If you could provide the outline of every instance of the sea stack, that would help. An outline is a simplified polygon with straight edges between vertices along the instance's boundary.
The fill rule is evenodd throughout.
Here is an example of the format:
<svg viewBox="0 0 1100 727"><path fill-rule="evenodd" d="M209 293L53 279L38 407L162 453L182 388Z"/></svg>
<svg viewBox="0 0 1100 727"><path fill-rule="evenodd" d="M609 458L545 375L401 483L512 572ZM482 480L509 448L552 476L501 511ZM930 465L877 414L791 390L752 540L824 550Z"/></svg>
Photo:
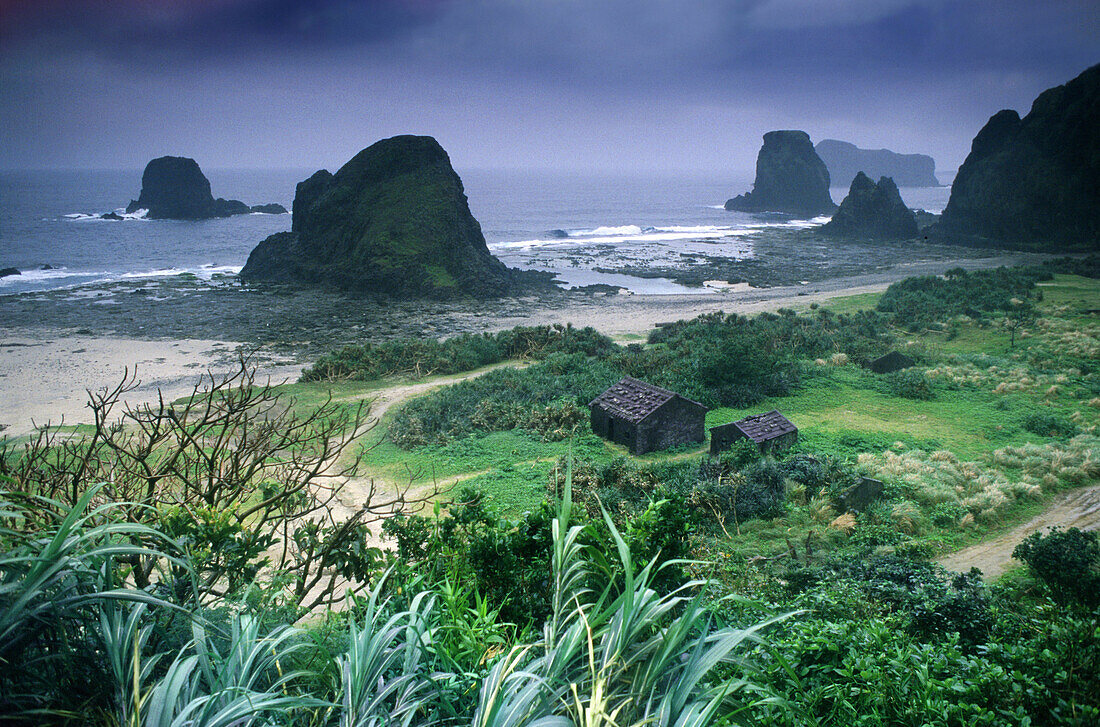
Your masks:
<svg viewBox="0 0 1100 727"><path fill-rule="evenodd" d="M404 135L382 140L363 150L332 175L323 169L296 186L291 232L274 234L255 247L239 277L245 281L289 282L336 287L403 298L489 297L507 294L514 273L489 253L479 223L471 214L461 181L445 152L433 137Z"/></svg>
<svg viewBox="0 0 1100 727"><path fill-rule="evenodd" d="M943 242L1014 247L1039 251L1100 251L1100 65L1095 65L1066 84L1044 91L1034 102L1029 113L1021 119L1015 110L1002 110L993 116L973 141L971 151L958 172L941 221L929 230L932 237Z"/></svg>
<svg viewBox="0 0 1100 727"><path fill-rule="evenodd" d="M147 210L146 218L152 219L201 220L254 212L287 213L281 205L273 204L252 208L240 201L213 198L209 181L193 158L165 156L150 161L144 170L139 198L131 201L126 210L129 215L141 209Z"/></svg>
<svg viewBox="0 0 1100 727"><path fill-rule="evenodd" d="M821 232L830 235L880 240L902 240L917 237L918 226L914 213L906 207L893 180L888 177L882 177L877 184L861 171L853 179L849 192L830 221L821 228Z"/></svg>
<svg viewBox="0 0 1100 727"><path fill-rule="evenodd" d="M900 187L933 187L941 186L935 175L935 160L930 156L919 154L900 154L887 149L862 149L851 143L832 139L823 139L815 145L815 151L825 164L829 172L832 184L840 187L849 185L855 177L861 171L871 178L889 177Z"/></svg>
<svg viewBox="0 0 1100 727"><path fill-rule="evenodd" d="M808 133L798 130L780 130L766 133L763 138L764 142L757 159L755 182L752 191L725 202L725 210L752 212L777 212L802 217L811 217L830 213L836 209L829 193L830 176L825 164L816 153Z"/></svg>

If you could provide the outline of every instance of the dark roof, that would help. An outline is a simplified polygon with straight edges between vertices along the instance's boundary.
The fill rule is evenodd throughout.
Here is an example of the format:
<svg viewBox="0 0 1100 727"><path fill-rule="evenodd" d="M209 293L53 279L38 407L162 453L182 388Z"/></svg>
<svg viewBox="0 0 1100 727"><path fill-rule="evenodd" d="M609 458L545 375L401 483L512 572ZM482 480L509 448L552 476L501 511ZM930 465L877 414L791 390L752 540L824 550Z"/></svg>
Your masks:
<svg viewBox="0 0 1100 727"><path fill-rule="evenodd" d="M750 439L758 444L793 432L797 432L797 428L781 414L776 409L766 413L747 417L733 424Z"/></svg>
<svg viewBox="0 0 1100 727"><path fill-rule="evenodd" d="M676 393L630 377L624 377L590 402L589 407L599 406L610 414L633 423L640 422L670 400L681 395ZM679 397L701 407L703 406L684 397Z"/></svg>
<svg viewBox="0 0 1100 727"><path fill-rule="evenodd" d="M877 373L886 373L914 366L915 362L911 357L894 350L874 360L869 364L869 368Z"/></svg>

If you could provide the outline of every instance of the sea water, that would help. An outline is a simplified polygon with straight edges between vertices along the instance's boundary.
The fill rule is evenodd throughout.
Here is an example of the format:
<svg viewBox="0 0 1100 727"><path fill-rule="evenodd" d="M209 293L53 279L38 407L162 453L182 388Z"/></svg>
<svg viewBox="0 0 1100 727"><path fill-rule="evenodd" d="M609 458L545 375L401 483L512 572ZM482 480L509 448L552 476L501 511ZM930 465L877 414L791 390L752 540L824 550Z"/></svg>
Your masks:
<svg viewBox="0 0 1100 727"><path fill-rule="evenodd" d="M610 284L645 293L698 292L670 281L595 271L596 266L619 267L673 262L685 254L752 257L754 237L769 229L814 227L829 219L795 220L778 216L759 216L723 210L724 200L751 188L752 173L570 173L554 171L460 170L472 212L480 222L491 252L511 267L553 271L565 285ZM17 267L23 274L0 278L0 295L47 290L114 281L192 275L202 280L236 275L257 243L271 234L290 229L290 215L251 214L204 221L147 220L142 214L124 215L124 221L100 220L102 212L120 212L140 192L141 170L27 171L0 173L0 268ZM290 209L296 185L314 170L210 170L205 170L215 196L242 200L249 205L277 202ZM903 199L912 207L941 212L950 188L901 188ZM840 202L847 190L832 189L833 200Z"/></svg>

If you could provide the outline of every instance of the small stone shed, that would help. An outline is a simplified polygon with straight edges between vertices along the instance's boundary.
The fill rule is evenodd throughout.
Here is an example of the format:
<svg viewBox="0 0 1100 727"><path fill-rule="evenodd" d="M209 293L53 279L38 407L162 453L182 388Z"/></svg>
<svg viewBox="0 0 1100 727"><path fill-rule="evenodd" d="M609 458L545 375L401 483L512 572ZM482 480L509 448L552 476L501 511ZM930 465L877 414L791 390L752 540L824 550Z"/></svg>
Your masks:
<svg viewBox="0 0 1100 727"><path fill-rule="evenodd" d="M747 417L736 422L711 428L711 442L710 451L713 456L730 448L736 441L746 438L757 444L762 453L785 450L798 441L798 428L775 409L766 413Z"/></svg>
<svg viewBox="0 0 1100 727"><path fill-rule="evenodd" d="M627 447L632 454L637 455L689 443L703 442L705 438L705 415L708 409L703 405L673 392L630 377L625 377L590 402L592 430L599 436Z"/></svg>
<svg viewBox="0 0 1100 727"><path fill-rule="evenodd" d="M874 373L881 374L889 373L911 367L915 365L915 361L911 358L897 351L892 351L872 361L867 365Z"/></svg>

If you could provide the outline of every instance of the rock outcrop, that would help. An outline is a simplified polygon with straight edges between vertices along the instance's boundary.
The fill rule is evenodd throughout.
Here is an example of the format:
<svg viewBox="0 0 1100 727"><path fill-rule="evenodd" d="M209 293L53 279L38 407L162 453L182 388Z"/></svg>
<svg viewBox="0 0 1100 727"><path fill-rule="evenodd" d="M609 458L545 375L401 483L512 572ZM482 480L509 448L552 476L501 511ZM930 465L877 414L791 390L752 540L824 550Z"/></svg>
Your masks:
<svg viewBox="0 0 1100 727"><path fill-rule="evenodd" d="M0 278L12 276L16 276L21 275L21 271L17 268L13 267L9 267L0 269Z"/></svg>
<svg viewBox="0 0 1100 727"><path fill-rule="evenodd" d="M852 182L849 192L830 221L821 228L821 232L829 235L886 240L899 240L917 237L918 226L914 213L906 207L893 180L888 177L882 177L877 184L860 170Z"/></svg>
<svg viewBox="0 0 1100 727"><path fill-rule="evenodd" d="M150 219L200 220L251 213L252 208L239 200L215 199L211 193L210 183L194 160L189 158L166 156L154 159L147 164L142 177L142 188L138 199L131 201L125 211L130 214L142 209L147 210L146 217Z"/></svg>
<svg viewBox="0 0 1100 727"><path fill-rule="evenodd" d="M818 156L807 133L796 129L767 132L757 160L755 181L752 191L725 202L725 209L748 212L777 212L804 217L811 217L832 212L836 207L829 194L830 176L825 164Z"/></svg>
<svg viewBox="0 0 1100 727"><path fill-rule="evenodd" d="M489 297L507 293L515 275L489 252L478 221L471 215L461 180L451 166L447 154L433 137L400 136L375 143L355 156L333 175L323 169L296 186L291 231L272 235L255 247L240 274L241 280L333 285L340 288L400 297Z"/></svg>
<svg viewBox="0 0 1100 727"><path fill-rule="evenodd" d="M283 205L276 203L267 203L269 204L257 205L253 205L250 209L250 213L273 214L287 214L288 210Z"/></svg>
<svg viewBox="0 0 1100 727"><path fill-rule="evenodd" d="M935 175L935 162L932 157L920 154L900 154L887 149L862 149L848 142L831 139L825 139L815 144L815 151L828 168L832 185L841 186L849 185L860 171L872 178L891 177L899 187L933 187L941 186Z"/></svg>
<svg viewBox="0 0 1100 727"><path fill-rule="evenodd" d="M1049 89L1038 96L1028 113L1022 120L1015 110L1003 110L994 115L974 139L971 151L956 175L949 200L940 222L928 230L933 240L966 244L1008 246L1036 250L1100 250L1100 65L1096 65L1064 85Z"/></svg>

